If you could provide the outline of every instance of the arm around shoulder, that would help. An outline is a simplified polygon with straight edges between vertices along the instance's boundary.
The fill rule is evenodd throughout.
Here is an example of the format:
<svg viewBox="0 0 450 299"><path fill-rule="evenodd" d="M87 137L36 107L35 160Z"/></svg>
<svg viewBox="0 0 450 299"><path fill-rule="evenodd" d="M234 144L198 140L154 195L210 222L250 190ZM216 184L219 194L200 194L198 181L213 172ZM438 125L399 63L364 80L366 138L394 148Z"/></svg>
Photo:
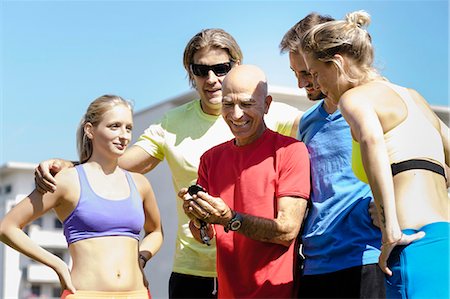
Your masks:
<svg viewBox="0 0 450 299"><path fill-rule="evenodd" d="M124 169L135 172L143 174L149 172L158 165L161 160L152 156L148 153L140 146L134 145L126 150L124 154L119 158L119 165Z"/></svg>
<svg viewBox="0 0 450 299"><path fill-rule="evenodd" d="M54 192L57 188L57 183L54 177L59 172L63 169L73 167L76 162L72 162L67 160L59 159L49 159L39 163L39 164L35 169L35 178L36 188L39 192L43 193L50 192Z"/></svg>

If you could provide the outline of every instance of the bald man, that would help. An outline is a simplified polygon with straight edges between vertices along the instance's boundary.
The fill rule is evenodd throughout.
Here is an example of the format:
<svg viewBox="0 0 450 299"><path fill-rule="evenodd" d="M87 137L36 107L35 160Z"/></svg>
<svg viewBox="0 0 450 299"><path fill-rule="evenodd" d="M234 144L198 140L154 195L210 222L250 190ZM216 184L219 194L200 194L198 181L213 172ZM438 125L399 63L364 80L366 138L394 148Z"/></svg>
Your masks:
<svg viewBox="0 0 450 299"><path fill-rule="evenodd" d="M184 200L183 208L186 214L191 218L190 227L193 236L201 242L198 219L206 221L210 238L215 238L217 247L218 298L292 298L294 294L293 266L294 262L294 244L304 216L310 192L310 169L307 151L304 144L292 138L281 135L268 129L264 121L264 115L268 112L272 98L268 95L266 77L261 69L250 65L241 65L233 68L224 79L222 90L222 116L230 128L235 138L212 148L203 154L200 162L198 182L206 191L189 196L186 188L180 190L179 196Z"/></svg>

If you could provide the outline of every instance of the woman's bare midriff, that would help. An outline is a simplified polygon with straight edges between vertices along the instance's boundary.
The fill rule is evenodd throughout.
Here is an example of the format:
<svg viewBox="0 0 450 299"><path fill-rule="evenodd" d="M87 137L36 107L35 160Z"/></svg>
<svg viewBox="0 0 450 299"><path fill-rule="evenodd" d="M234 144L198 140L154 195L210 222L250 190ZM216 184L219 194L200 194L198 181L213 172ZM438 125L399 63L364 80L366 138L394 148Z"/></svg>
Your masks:
<svg viewBox="0 0 450 299"><path fill-rule="evenodd" d="M447 191L445 178L438 174L425 170L410 170L398 174L394 176L394 185L397 213L400 226L403 229L409 228L418 229L427 224L444 221L449 223L450 219L450 200Z"/></svg>
<svg viewBox="0 0 450 299"><path fill-rule="evenodd" d="M77 290L97 291L135 291L145 289L142 271L140 269L138 259L138 240L129 237L117 236L111 236L109 237L100 237L82 240L71 244L69 247L73 262L71 273L72 280L74 285Z"/></svg>

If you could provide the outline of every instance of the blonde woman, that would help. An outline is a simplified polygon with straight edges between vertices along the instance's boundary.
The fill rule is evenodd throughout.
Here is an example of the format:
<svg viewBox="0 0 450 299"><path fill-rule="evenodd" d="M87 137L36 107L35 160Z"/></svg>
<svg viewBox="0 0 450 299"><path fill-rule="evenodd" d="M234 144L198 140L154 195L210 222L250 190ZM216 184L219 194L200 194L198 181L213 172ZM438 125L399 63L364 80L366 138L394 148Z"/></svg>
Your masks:
<svg viewBox="0 0 450 299"><path fill-rule="evenodd" d="M356 146L360 146L362 162L377 205L381 226L383 243L379 263L387 278L387 297L412 298L449 298L449 257L450 203L447 192L446 178L444 168L450 164L449 129L435 115L425 100L417 91L396 85L383 78L373 67L373 49L370 36L365 28L370 22L370 17L364 10L347 14L345 20L328 22L314 27L300 40L300 48L309 70L317 87L340 108L343 115L349 124Z"/></svg>
<svg viewBox="0 0 450 299"><path fill-rule="evenodd" d="M58 276L63 290L62 298L151 298L143 269L146 263L160 249L163 239L159 211L151 185L143 175L128 172L118 167L118 158L123 155L130 141L133 122L131 104L118 96L105 95L98 98L91 103L80 125L77 136L78 146L81 164L73 168L64 169L55 176L58 186L55 192L42 194L35 190L12 209L0 223L0 235L3 242L31 258L52 268ZM64 226L64 232L73 264L71 270L63 260L33 242L22 230L25 226L43 215L52 208ZM140 233L143 228L144 236L141 241Z"/></svg>

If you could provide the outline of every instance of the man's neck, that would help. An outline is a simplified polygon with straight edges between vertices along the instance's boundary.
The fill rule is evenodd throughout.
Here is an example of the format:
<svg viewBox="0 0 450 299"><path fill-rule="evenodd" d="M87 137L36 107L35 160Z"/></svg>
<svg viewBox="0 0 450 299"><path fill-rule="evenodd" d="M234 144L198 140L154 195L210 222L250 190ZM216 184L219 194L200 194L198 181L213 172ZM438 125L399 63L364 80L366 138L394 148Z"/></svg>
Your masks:
<svg viewBox="0 0 450 299"><path fill-rule="evenodd" d="M200 99L200 107L202 111L206 114L215 116L219 116L221 113L221 109L213 109L210 107L204 107Z"/></svg>

